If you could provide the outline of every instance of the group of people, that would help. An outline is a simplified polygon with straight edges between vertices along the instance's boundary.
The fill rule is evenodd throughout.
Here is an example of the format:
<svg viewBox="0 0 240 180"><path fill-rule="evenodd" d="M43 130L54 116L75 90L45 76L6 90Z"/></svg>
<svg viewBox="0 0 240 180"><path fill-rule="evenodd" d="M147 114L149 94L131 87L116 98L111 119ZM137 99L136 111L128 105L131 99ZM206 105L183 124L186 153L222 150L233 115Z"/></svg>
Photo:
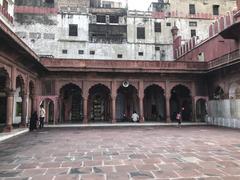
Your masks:
<svg viewBox="0 0 240 180"><path fill-rule="evenodd" d="M43 106L43 105L40 106L39 115L39 119L38 116L37 111L34 111L31 116L30 120L29 129L31 131L35 130L39 127L40 129L44 127L45 111L44 107Z"/></svg>
<svg viewBox="0 0 240 180"><path fill-rule="evenodd" d="M180 111L178 111L176 115L176 119L178 123L178 127L181 128L182 118L183 120L182 116L184 115L182 115L185 109L183 106ZM137 111L133 111L133 113L131 117L132 121L135 122L139 122L139 115L135 112Z"/></svg>

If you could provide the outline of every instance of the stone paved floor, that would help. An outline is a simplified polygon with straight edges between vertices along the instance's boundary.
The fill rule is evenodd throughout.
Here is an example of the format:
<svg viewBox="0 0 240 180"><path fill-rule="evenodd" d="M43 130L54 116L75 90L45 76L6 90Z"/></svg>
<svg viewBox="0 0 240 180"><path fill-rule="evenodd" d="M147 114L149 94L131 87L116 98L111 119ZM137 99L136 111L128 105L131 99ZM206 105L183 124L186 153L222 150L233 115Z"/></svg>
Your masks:
<svg viewBox="0 0 240 180"><path fill-rule="evenodd" d="M0 179L5 179L60 180L96 180L161 179L181 179L188 180L192 179L207 180L240 180L240 131L236 130L213 127L199 127L185 127L181 128L171 127L161 127L153 128L149 127L127 128L103 128L93 129L75 128L47 129L26 134L3 143L0 143Z"/></svg>

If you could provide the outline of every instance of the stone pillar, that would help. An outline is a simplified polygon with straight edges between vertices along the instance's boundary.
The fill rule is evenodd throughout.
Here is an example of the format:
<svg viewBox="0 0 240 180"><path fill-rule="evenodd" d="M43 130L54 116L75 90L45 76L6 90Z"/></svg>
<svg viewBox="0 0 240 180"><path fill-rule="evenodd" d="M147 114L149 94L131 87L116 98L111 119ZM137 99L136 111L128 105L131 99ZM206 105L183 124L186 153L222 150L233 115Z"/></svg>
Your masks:
<svg viewBox="0 0 240 180"><path fill-rule="evenodd" d="M166 121L167 123L171 123L170 110L170 94L169 96L167 92L166 94Z"/></svg>
<svg viewBox="0 0 240 180"><path fill-rule="evenodd" d="M139 108L140 113L139 111L140 115L140 123L144 123L145 122L144 117L144 107L143 103L144 105L143 101L144 99L142 95L140 98L139 96L140 109Z"/></svg>
<svg viewBox="0 0 240 180"><path fill-rule="evenodd" d="M4 128L4 132L9 132L11 131L13 127L12 128L13 120L13 112L14 96L14 91L10 90L11 91L7 92L7 111L6 115L7 115L6 119L7 117L6 122L6 127Z"/></svg>
<svg viewBox="0 0 240 180"><path fill-rule="evenodd" d="M112 109L111 107L112 111L112 123L116 123L117 122L116 119L116 96L112 96Z"/></svg>
<svg viewBox="0 0 240 180"><path fill-rule="evenodd" d="M111 86L111 93L112 105L111 103L112 107L111 109L112 111L112 123L116 123L117 122L116 119L116 101L117 93L116 82L114 81L112 81Z"/></svg>
<svg viewBox="0 0 240 180"><path fill-rule="evenodd" d="M143 106L144 102L143 104L144 94L144 86L143 81L140 81L139 83L139 87L138 92L139 90L138 94L139 92L138 96L139 94L139 110L140 112L139 111L140 120L139 118L140 123L144 123L144 104Z"/></svg>
<svg viewBox="0 0 240 180"><path fill-rule="evenodd" d="M192 92L191 90L192 94L191 92L192 96L192 121L194 121L195 123L196 119L196 112L195 114L196 108L196 102L195 104L196 92L195 84L193 81L192 86Z"/></svg>
<svg viewBox="0 0 240 180"><path fill-rule="evenodd" d="M86 97L83 97L83 123L86 124L88 123L88 101Z"/></svg>
<svg viewBox="0 0 240 180"><path fill-rule="evenodd" d="M165 83L165 94L166 98L165 96L166 100L166 109L165 107L166 111L166 121L167 123L171 123L170 110L170 102L171 94L171 90L169 86L169 82L167 80Z"/></svg>
<svg viewBox="0 0 240 180"><path fill-rule="evenodd" d="M24 93L23 92L22 99L22 109L21 120L20 127L22 127L22 128L26 127L26 122L27 108L27 99L28 95Z"/></svg>
<svg viewBox="0 0 240 180"><path fill-rule="evenodd" d="M192 99L192 119L195 123L197 121L196 114L196 105L195 96L193 96Z"/></svg>

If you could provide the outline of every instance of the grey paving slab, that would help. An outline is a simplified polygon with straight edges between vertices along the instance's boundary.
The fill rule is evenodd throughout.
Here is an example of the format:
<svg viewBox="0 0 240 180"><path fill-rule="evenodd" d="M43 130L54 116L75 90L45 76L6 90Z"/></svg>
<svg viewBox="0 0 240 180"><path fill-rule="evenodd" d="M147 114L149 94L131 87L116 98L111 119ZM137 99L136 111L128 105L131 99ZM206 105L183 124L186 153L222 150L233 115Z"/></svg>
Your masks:
<svg viewBox="0 0 240 180"><path fill-rule="evenodd" d="M113 128L109 127L95 128L86 128L81 127L67 128L46 128L40 131L30 132L15 138L0 143L0 180L19 179L29 179L33 180L37 179L66 180L70 179L85 180L120 180L151 179L204 180L231 180L240 179L240 134L239 130L201 126L187 126L182 128L170 127L123 127Z"/></svg>

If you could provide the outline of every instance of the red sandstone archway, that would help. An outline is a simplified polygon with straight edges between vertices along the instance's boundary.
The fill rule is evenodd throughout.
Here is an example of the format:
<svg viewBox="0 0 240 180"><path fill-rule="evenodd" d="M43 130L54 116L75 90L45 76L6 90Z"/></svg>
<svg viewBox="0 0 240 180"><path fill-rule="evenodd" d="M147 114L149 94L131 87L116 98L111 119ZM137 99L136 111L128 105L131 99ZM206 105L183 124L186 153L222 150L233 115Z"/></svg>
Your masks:
<svg viewBox="0 0 240 180"><path fill-rule="evenodd" d="M45 99L40 103L39 108L42 104L44 108L46 113L44 121L46 124L54 124L54 117L55 119L54 114L54 104L53 100L52 100L48 98Z"/></svg>
<svg viewBox="0 0 240 180"><path fill-rule="evenodd" d="M1 129L6 125L7 115L7 94L9 89L10 83L9 85L10 80L9 76L7 72L4 68L0 68L0 131L1 133Z"/></svg>
<svg viewBox="0 0 240 180"><path fill-rule="evenodd" d="M170 107L170 116L172 121L176 121L176 116L177 112L181 111L182 113L182 117L183 121L192 121L192 100L190 91L186 86L180 85L178 85L172 88L174 89L171 90Z"/></svg>
<svg viewBox="0 0 240 180"><path fill-rule="evenodd" d="M135 111L139 114L139 101L138 92L136 88L134 86L130 85L127 87L120 86L118 90L117 89L116 107L116 120L120 122L127 121L127 122L131 122L131 116L134 110Z"/></svg>
<svg viewBox="0 0 240 180"><path fill-rule="evenodd" d="M60 89L60 114L60 122L67 123L71 122L78 123L83 121L83 104L82 91L79 86L75 85L77 84L70 83L65 85Z"/></svg>
<svg viewBox="0 0 240 180"><path fill-rule="evenodd" d="M26 109L26 100L24 96L26 92L25 91L25 83L23 77L20 75L19 74L16 78L16 90L14 94L14 103L15 101L14 108L14 115L13 124L20 124L24 126L25 126L26 122L26 113L25 115Z"/></svg>
<svg viewBox="0 0 240 180"><path fill-rule="evenodd" d="M164 121L166 117L165 116L165 102L164 89L159 86L154 84L154 85L149 86L145 89L144 94L144 111L145 121Z"/></svg>
<svg viewBox="0 0 240 180"><path fill-rule="evenodd" d="M231 84L231 86L229 88L229 99L239 99L240 97L240 90L239 92L240 88L240 85L236 83L235 83Z"/></svg>
<svg viewBox="0 0 240 180"><path fill-rule="evenodd" d="M98 84L93 86L89 89L88 104L88 118L90 122L111 122L111 118L110 120L111 114L111 103L110 89L104 85L102 84Z"/></svg>

